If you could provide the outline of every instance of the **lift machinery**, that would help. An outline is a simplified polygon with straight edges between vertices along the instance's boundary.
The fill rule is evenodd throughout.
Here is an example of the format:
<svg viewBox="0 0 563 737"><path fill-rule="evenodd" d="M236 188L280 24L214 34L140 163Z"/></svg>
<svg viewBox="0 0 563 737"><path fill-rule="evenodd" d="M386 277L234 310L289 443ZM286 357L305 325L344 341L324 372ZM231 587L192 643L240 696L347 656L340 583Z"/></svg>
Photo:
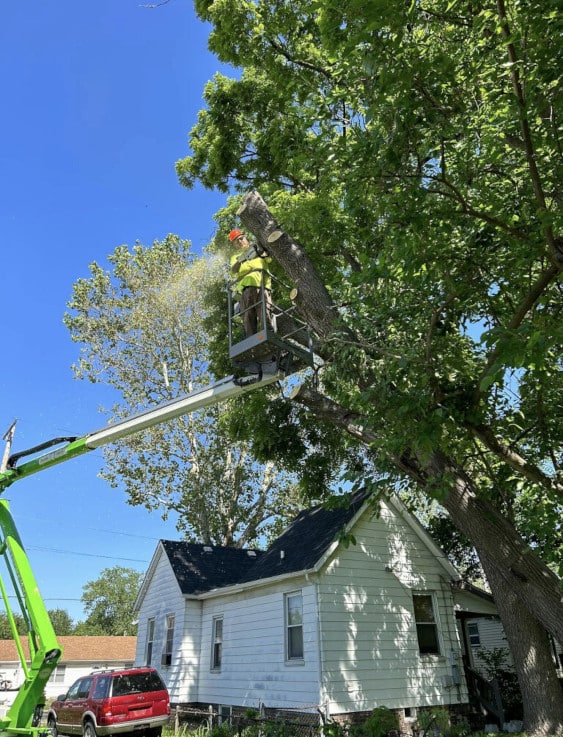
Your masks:
<svg viewBox="0 0 563 737"><path fill-rule="evenodd" d="M237 341L235 336L240 329L232 302L229 299L229 350L231 359L244 375L240 378L231 376L199 390L79 437L58 437L21 452L4 455L0 472L0 495L16 481L151 427L275 383L289 374L314 364L312 351L296 342L290 333L280 333L271 326L267 327L265 297L262 289L260 308L264 317L261 328L255 336L243 337ZM23 735L27 737L41 737L50 731L41 724L44 701L44 689L62 654L46 608L40 593L29 561L6 500L0 498L0 549L27 632L29 658L25 652L17 632L16 622L4 580L0 577L0 591L24 675L24 680L5 716L0 717L0 735ZM12 432L7 444L7 450L11 444ZM283 317L283 312L276 308L277 314Z"/></svg>

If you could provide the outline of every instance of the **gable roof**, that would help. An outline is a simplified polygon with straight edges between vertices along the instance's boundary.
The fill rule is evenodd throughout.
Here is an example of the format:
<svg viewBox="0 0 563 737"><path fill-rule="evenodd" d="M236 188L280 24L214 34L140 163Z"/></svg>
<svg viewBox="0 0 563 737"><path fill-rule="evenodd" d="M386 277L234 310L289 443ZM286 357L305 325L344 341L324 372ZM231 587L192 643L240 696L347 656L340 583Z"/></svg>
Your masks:
<svg viewBox="0 0 563 737"><path fill-rule="evenodd" d="M367 496L364 491L346 497L347 503L330 509L318 505L300 513L288 527L265 552L166 540L159 541L168 558L182 594L195 596L225 587L313 569L337 538L339 533L353 518L361 508Z"/></svg>
<svg viewBox="0 0 563 737"><path fill-rule="evenodd" d="M137 636L56 636L63 651L60 663L67 663L72 661L81 662L101 661L105 663L112 662L133 662L135 658ZM19 658L14 640L0 640L0 662L19 662ZM29 649L27 637L20 638L25 657L29 660Z"/></svg>

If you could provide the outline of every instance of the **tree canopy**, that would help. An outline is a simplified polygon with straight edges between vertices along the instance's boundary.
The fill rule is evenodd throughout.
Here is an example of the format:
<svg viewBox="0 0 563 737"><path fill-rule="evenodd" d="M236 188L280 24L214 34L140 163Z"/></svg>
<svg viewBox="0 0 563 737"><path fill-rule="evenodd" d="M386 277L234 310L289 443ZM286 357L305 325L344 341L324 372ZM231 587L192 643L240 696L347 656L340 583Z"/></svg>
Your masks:
<svg viewBox="0 0 563 737"><path fill-rule="evenodd" d="M90 267L91 277L76 282L65 320L74 341L81 343L81 356L74 369L77 377L108 384L117 390L119 400L111 410L110 417L124 417L151 406L166 402L213 382L208 370L209 342L202 301L209 282L224 296L225 258L195 259L188 242L170 235L148 247L138 243L132 248L118 246L108 258L111 268L106 270L94 262ZM260 466L249 452L242 436L231 442L222 427L229 406L216 406L180 417L171 423L161 424L116 443L103 451L106 464L100 475L116 488L124 486L129 503L157 510L166 518L172 509L177 513L177 526L186 538L217 545L249 545L274 536L285 522L297 512L300 498L293 475L279 469L271 458ZM221 314L219 321L223 327L226 318Z"/></svg>
<svg viewBox="0 0 563 737"><path fill-rule="evenodd" d="M120 566L116 566L102 570L98 579L87 582L83 588L83 594L81 598L86 614L86 619L76 625L73 635L111 635L116 636L135 635L137 630L134 620L133 608L143 576L140 572Z"/></svg>
<svg viewBox="0 0 563 737"><path fill-rule="evenodd" d="M494 594L514 656L526 705L526 726L534 735L563 732L563 706L549 655L544 628L563 641L561 586L551 570L562 572L561 379L563 242L561 237L560 30L556 2L532 0L480 5L459 0L370 3L327 0L305 1L196 0L199 16L212 24L209 45L221 60L241 69L236 80L219 74L204 88L206 105L190 135L191 153L176 164L180 182L240 192L218 216L217 248L238 215L243 227L253 233L297 289L296 308L313 328L323 366L318 387L306 382L287 401L363 444L379 475L438 500L476 548ZM260 417L254 396L254 413L243 418L257 453L268 453L262 442L269 409L266 403ZM533 646L545 675L540 689L526 671L526 656ZM288 448L297 428L287 424L272 429ZM281 444L269 435L270 448Z"/></svg>
<svg viewBox="0 0 563 737"><path fill-rule="evenodd" d="M73 634L74 624L68 612L62 609L48 610L48 614L55 633L62 636ZM0 612L0 639L13 639L12 633L9 621L8 616L5 612ZM22 615L14 612L14 619L18 634L23 635L27 635L28 631L26 623Z"/></svg>

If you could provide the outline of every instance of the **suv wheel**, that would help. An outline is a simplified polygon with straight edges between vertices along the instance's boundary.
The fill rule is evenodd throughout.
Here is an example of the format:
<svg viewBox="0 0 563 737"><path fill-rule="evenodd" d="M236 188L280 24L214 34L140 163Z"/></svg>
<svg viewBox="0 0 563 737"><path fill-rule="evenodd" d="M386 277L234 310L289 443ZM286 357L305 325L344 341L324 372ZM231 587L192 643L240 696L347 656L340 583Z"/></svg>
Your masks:
<svg viewBox="0 0 563 737"><path fill-rule="evenodd" d="M58 733L56 720L51 716L48 720L47 725L48 729L49 729L52 736L53 737L58 737Z"/></svg>
<svg viewBox="0 0 563 737"><path fill-rule="evenodd" d="M94 724L90 721L86 721L83 726L83 737L97 737L96 729L95 728Z"/></svg>

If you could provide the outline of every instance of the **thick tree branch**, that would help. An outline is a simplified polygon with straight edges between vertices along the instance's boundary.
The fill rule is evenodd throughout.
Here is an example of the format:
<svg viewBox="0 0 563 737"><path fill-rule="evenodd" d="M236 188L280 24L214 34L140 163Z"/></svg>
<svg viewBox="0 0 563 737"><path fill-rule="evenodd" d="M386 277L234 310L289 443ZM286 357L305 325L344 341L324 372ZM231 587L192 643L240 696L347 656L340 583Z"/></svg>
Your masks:
<svg viewBox="0 0 563 737"><path fill-rule="evenodd" d="M489 427L472 425L470 422L464 425L474 437L482 442L488 449L520 474L534 483L536 483L549 490L555 492L563 501L563 484L545 474L536 466L530 463L517 453L497 438Z"/></svg>
<svg viewBox="0 0 563 737"><path fill-rule="evenodd" d="M382 441L382 436L375 432L370 426L365 424L361 414L343 407L326 396L304 385L297 385L290 394L290 398L313 412L319 419L340 428L360 442L372 448L377 447ZM425 478L414 461L405 454L404 457L389 456L389 458L396 467L405 473L413 480L419 483L425 483Z"/></svg>
<svg viewBox="0 0 563 737"><path fill-rule="evenodd" d="M481 557L487 558L492 569L503 578L515 593L538 618L545 623L551 633L558 638L563 636L563 621L560 616L563 609L563 602L556 577L539 558L531 552L509 521L505 519L491 503L481 498L474 484L465 472L443 454L436 450L425 462L405 454L401 458L388 456L398 469L404 472L426 492L432 494L435 487L443 507L447 510L455 525L473 542ZM290 398L306 407L320 419L341 428L353 437L372 448L381 441L381 437L368 424L364 424L359 413L350 411L315 391L300 385L292 391ZM448 491L445 496L439 489L446 479ZM489 545L495 540L495 555L491 556Z"/></svg>

